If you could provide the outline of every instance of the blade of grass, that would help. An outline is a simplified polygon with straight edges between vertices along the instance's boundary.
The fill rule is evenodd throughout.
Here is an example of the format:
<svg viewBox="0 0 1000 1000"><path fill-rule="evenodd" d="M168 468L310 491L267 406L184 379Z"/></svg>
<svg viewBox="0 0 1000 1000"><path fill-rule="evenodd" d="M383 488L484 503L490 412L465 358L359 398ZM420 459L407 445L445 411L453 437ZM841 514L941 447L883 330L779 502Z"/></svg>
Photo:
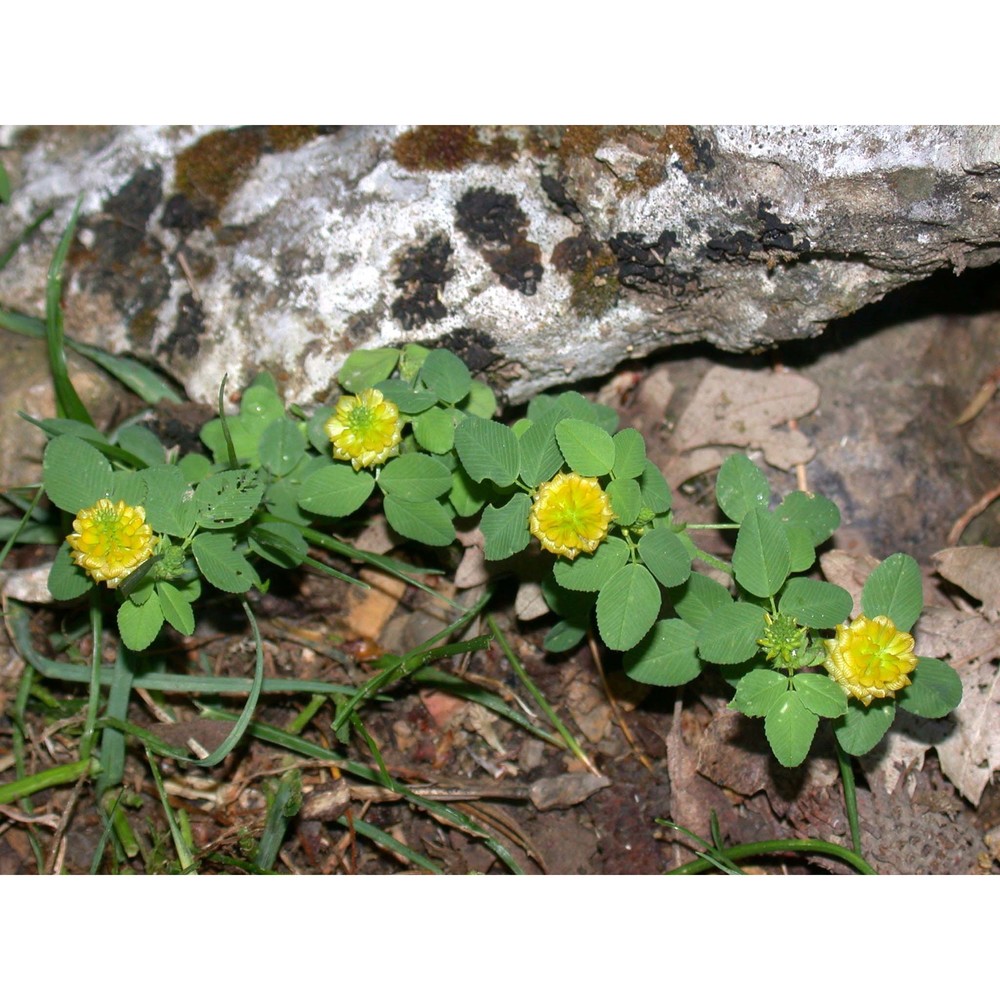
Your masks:
<svg viewBox="0 0 1000 1000"><path fill-rule="evenodd" d="M133 359L112 354L64 335L65 346L101 367L147 403L154 404L164 399L172 402L183 403L185 399L171 385L168 381L146 365ZM12 311L0 309L0 326L14 333L35 338L44 338L46 334L45 323L37 319Z"/></svg>
<svg viewBox="0 0 1000 1000"><path fill-rule="evenodd" d="M4 269L19 249L54 213L54 208L49 208L38 216L16 237L10 243L0 256L0 272ZM0 200L4 200L0 195Z"/></svg>
<svg viewBox="0 0 1000 1000"><path fill-rule="evenodd" d="M13 723L12 748L15 765L15 777L20 780L26 777L26 769L24 756L26 731L25 716L27 705L34 682L34 668L26 661L16 692L12 716ZM28 830L29 842L36 861L37 869L40 874L44 871L44 853L33 829L29 825ZM21 809L30 816L35 812L30 797L25 796L19 803Z"/></svg>
<svg viewBox="0 0 1000 1000"><path fill-rule="evenodd" d="M78 199L50 266L46 288L46 336L50 367L58 415L93 424L91 416L76 391L69 377L64 348L63 316L61 302L63 269L73 238L82 202L82 196Z"/></svg>
<svg viewBox="0 0 1000 1000"><path fill-rule="evenodd" d="M66 682L86 683L92 674L87 665L55 661L43 656L35 650L31 642L29 617L25 608L19 602L9 601L7 618L18 653L44 678ZM146 690L190 694L240 695L249 693L253 686L253 680L248 678L218 677L203 675L188 675L157 671L141 672L137 685ZM285 692L329 695L334 694L352 695L357 691L354 687L319 681L304 681L293 679L265 678L262 688L262 693L276 693ZM108 686L113 682L114 668L102 667L99 676L101 686Z"/></svg>
<svg viewBox="0 0 1000 1000"><path fill-rule="evenodd" d="M224 393L226 384L228 377L228 373L224 373L220 385L218 397L218 413L223 433L227 448L227 453L230 469L234 470L238 468L237 456L224 408Z"/></svg>
<svg viewBox="0 0 1000 1000"><path fill-rule="evenodd" d="M432 667L423 667L412 673L411 680L415 683L428 685L452 695L481 705L519 726L532 735L561 749L567 749L562 738L535 725L525 716L511 707L499 696L453 675Z"/></svg>
<svg viewBox="0 0 1000 1000"><path fill-rule="evenodd" d="M355 818L350 820L342 816L337 819L338 824L347 829L353 828L355 833L365 837L389 852L400 855L419 867L433 874L443 874L442 868L379 828L365 821Z"/></svg>
<svg viewBox="0 0 1000 1000"><path fill-rule="evenodd" d="M522 683L564 741L564 745L596 776L600 776L600 772L590 760L579 744L549 704L539 688L534 683L491 615L486 615L486 622L506 658Z"/></svg>
<svg viewBox="0 0 1000 1000"><path fill-rule="evenodd" d="M153 755L147 747L146 754L163 810L166 816L171 835L177 854L181 872L187 874L197 874L192 857L167 798L161 775Z"/></svg>
<svg viewBox="0 0 1000 1000"><path fill-rule="evenodd" d="M103 641L103 615L100 603L100 595L96 587L90 590L90 617L92 649L88 699L83 731L80 742L80 757L83 761L90 757L93 748L101 691L100 676Z"/></svg>
<svg viewBox="0 0 1000 1000"><path fill-rule="evenodd" d="M4 805L35 794L46 789L60 785L73 784L86 774L95 774L99 771L97 761L86 759L52 767L37 773L0 786L0 805Z"/></svg>
<svg viewBox="0 0 1000 1000"><path fill-rule="evenodd" d="M272 870L285 836L290 819L294 817L301 807L301 772L296 769L287 772L282 776L268 807L264 830L261 836L254 861L262 870Z"/></svg>
<svg viewBox="0 0 1000 1000"><path fill-rule="evenodd" d="M336 752L263 723L251 723L250 733L257 738L309 759L332 761L341 770L370 782L386 787L417 807L441 818L478 838L515 874L524 873L506 848L492 837L489 832L461 812L441 802L426 798L412 791L404 784L390 777L387 784L377 769L347 759ZM231 713L208 709L204 712L207 718L220 719L233 718Z"/></svg>
<svg viewBox="0 0 1000 1000"><path fill-rule="evenodd" d="M859 874L866 875L878 874L862 857L845 847L818 839L788 839L763 841L729 847L717 852L717 856L733 861L770 854L789 853L820 854L836 858L854 867ZM697 861L690 862L666 873L671 875L690 874L697 874L708 870L715 862L702 858Z"/></svg>
<svg viewBox="0 0 1000 1000"><path fill-rule="evenodd" d="M103 795L107 790L120 786L124 775L125 749L125 739L123 734L111 728L104 728L101 732L101 743L100 752L101 774L97 784L97 795ZM108 718L126 719L132 690L133 676L129 654L124 644L119 646L113 671L106 709L106 714Z"/></svg>
<svg viewBox="0 0 1000 1000"><path fill-rule="evenodd" d="M13 534L10 536L0 552L0 566L2 566L7 556L27 523L31 518L34 510L44 491L40 487L36 492Z"/></svg>

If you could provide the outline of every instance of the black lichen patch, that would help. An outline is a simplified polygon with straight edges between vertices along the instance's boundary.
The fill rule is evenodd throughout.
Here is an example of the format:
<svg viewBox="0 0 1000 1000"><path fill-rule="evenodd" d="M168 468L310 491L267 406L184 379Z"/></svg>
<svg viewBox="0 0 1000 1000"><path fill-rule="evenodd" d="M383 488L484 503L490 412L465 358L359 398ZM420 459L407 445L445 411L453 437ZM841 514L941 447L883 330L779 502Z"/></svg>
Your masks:
<svg viewBox="0 0 1000 1000"><path fill-rule="evenodd" d="M78 240L73 246L68 264L82 286L92 293L108 295L117 312L123 317L137 343L146 344L153 332L156 311L169 294L170 276L164 261L162 246L146 232L149 221L162 196L162 170L158 165L141 169L119 190L106 199L98 213L80 218L79 233L88 232L91 237L86 246Z"/></svg>
<svg viewBox="0 0 1000 1000"><path fill-rule="evenodd" d="M187 231L217 222L219 215L232 193L241 186L264 154L291 150L330 130L321 126L250 126L209 133L179 154L175 164L175 192L185 200L168 202L170 213L165 212L164 225Z"/></svg>
<svg viewBox="0 0 1000 1000"><path fill-rule="evenodd" d="M566 182L564 178L552 176L543 172L540 178L540 182L543 190L549 199L562 214L579 224L583 221L583 217L577 204L567 192Z"/></svg>
<svg viewBox="0 0 1000 1000"><path fill-rule="evenodd" d="M758 223L755 234L743 229L711 238L706 244L704 254L710 260L716 262L726 261L743 263L753 260L765 260L772 264L778 260L788 261L810 250L810 244L807 238L796 244L794 237L794 224L782 222L777 215L770 211L771 205L770 201L760 200L756 208L755 217Z"/></svg>
<svg viewBox="0 0 1000 1000"><path fill-rule="evenodd" d="M202 336L205 331L205 317L201 303L189 292L182 296L178 303L177 317L174 327L160 348L161 352L189 359L194 358L198 353Z"/></svg>
<svg viewBox="0 0 1000 1000"><path fill-rule="evenodd" d="M618 278L621 284L640 290L651 290L664 291L675 296L687 294L697 290L698 286L696 277L668 264L668 257L672 249L678 245L677 233L666 229L654 241L637 232L620 232L609 240L609 245L618 262Z"/></svg>
<svg viewBox="0 0 1000 1000"><path fill-rule="evenodd" d="M470 328L463 327L452 331L433 342L427 346L448 349L460 357L473 373L483 372L502 359L503 355L495 350L496 342L489 334Z"/></svg>
<svg viewBox="0 0 1000 1000"><path fill-rule="evenodd" d="M568 274L572 289L571 305L579 316L600 317L616 304L620 287L617 257L608 245L597 241L587 233L562 240L554 249L551 261L558 271Z"/></svg>
<svg viewBox="0 0 1000 1000"><path fill-rule="evenodd" d="M402 290L402 294L394 301L391 308L392 314L400 323L404 330L416 329L428 322L443 319L447 311L439 295L455 272L447 266L454 249L445 235L438 234L422 245L407 249L400 263L394 285Z"/></svg>
<svg viewBox="0 0 1000 1000"><path fill-rule="evenodd" d="M453 171L473 163L488 163L506 165L514 162L517 152L517 143L506 135L498 134L484 138L479 129L466 125L436 125L417 127L399 136L393 146L393 156L400 165L410 170Z"/></svg>
<svg viewBox="0 0 1000 1000"><path fill-rule="evenodd" d="M513 195L499 192L492 188L473 188L465 193L456 206L458 228L480 252L505 287L530 295L535 293L543 272L540 247L527 239L528 219Z"/></svg>

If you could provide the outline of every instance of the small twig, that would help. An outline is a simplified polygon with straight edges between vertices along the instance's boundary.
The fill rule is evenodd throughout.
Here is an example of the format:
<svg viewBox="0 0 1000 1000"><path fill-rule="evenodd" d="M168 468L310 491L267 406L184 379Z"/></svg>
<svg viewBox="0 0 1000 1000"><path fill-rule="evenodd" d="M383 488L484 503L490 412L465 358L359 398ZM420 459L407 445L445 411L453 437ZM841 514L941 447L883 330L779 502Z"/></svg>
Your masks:
<svg viewBox="0 0 1000 1000"><path fill-rule="evenodd" d="M54 813L47 813L35 815L29 815L21 811L10 806L0 805L0 813L15 822L20 824L48 826L54 829L58 827L59 819Z"/></svg>
<svg viewBox="0 0 1000 1000"><path fill-rule="evenodd" d="M200 304L201 298L192 272L182 251L177 254L177 260L188 284L195 302Z"/></svg>
<svg viewBox="0 0 1000 1000"><path fill-rule="evenodd" d="M980 386L970 402L955 421L953 426L959 426L972 420L983 409L993 396L1000 382L1000 365L991 372Z"/></svg>
<svg viewBox="0 0 1000 1000"><path fill-rule="evenodd" d="M46 862L46 873L51 874L58 874L61 869L66 847L65 834L85 783L90 779L89 769L83 773L75 785L69 801L55 828L53 839Z"/></svg>
<svg viewBox="0 0 1000 1000"><path fill-rule="evenodd" d="M949 546L957 545L968 524L976 517L983 512L996 500L1000 497L1000 483L969 506L955 522L948 534L946 541Z"/></svg>
<svg viewBox="0 0 1000 1000"><path fill-rule="evenodd" d="M632 751L640 762L651 774L655 772L652 763L637 745L636 741L625 720L607 680L600 654L599 649L591 631L588 629L588 645L599 674L605 694L613 713L616 722L626 739Z"/></svg>

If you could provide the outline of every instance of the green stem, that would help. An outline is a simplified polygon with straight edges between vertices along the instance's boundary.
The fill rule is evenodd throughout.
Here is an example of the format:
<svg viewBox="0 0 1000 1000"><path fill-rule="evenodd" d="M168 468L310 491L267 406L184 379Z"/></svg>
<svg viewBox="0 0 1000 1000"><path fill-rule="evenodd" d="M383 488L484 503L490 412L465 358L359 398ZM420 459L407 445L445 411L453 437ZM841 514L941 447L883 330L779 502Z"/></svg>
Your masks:
<svg viewBox="0 0 1000 1000"><path fill-rule="evenodd" d="M90 612L91 640L93 645L88 703L83 732L80 744L80 755L82 760L88 759L93 748L101 691L101 664L103 621L98 588L94 587L90 592Z"/></svg>
<svg viewBox="0 0 1000 1000"><path fill-rule="evenodd" d="M595 775L601 775L579 744L549 704L540 690L534 683L491 615L487 615L485 621L508 661L522 683L548 718L563 740L567 748Z"/></svg>
<svg viewBox="0 0 1000 1000"><path fill-rule="evenodd" d="M859 855L850 849L829 842L817 839L790 839L786 840L769 840L739 845L715 852L716 856L735 861L744 858L776 853L796 852L808 854L821 854L834 857L854 867L862 875L873 875L878 873ZM705 859L700 859L681 866L667 873L674 875L698 874L710 870L713 866L712 861Z"/></svg>
<svg viewBox="0 0 1000 1000"><path fill-rule="evenodd" d="M97 763L85 758L72 763L57 766L27 777L0 786L0 805L4 805L55 786L73 783L88 772L95 773L99 770Z"/></svg>
<svg viewBox="0 0 1000 1000"><path fill-rule="evenodd" d="M684 530L733 530L738 529L741 525L734 523L717 523L713 524L684 524Z"/></svg>
<svg viewBox="0 0 1000 1000"><path fill-rule="evenodd" d="M851 835L853 851L861 855L861 844L855 778L853 768L853 761L844 751L837 740L834 740L842 782L844 787L845 804Z"/></svg>

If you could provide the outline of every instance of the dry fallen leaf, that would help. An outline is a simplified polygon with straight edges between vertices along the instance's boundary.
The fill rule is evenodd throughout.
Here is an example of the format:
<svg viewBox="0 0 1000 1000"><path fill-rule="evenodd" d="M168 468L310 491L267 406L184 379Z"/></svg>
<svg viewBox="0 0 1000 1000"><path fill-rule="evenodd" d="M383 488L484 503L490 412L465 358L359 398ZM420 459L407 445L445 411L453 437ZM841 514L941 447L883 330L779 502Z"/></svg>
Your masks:
<svg viewBox="0 0 1000 1000"><path fill-rule="evenodd" d="M934 564L941 576L954 583L982 602L982 612L987 619L996 620L1000 615L1000 549L981 545L975 546L948 548L935 553L932 557Z"/></svg>
<svg viewBox="0 0 1000 1000"><path fill-rule="evenodd" d="M820 566L827 581L843 588L851 594L853 601L852 617L857 617L861 612L861 595L864 584L871 572L879 565L878 560L867 554L856 555L841 549L834 549L820 555Z"/></svg>
<svg viewBox="0 0 1000 1000"><path fill-rule="evenodd" d="M729 445L760 448L769 464L785 470L811 459L816 451L803 433L787 427L787 422L810 413L819 402L819 387L808 378L790 371L750 371L718 365L709 369L677 424L672 443L678 451L685 452L711 445Z"/></svg>

